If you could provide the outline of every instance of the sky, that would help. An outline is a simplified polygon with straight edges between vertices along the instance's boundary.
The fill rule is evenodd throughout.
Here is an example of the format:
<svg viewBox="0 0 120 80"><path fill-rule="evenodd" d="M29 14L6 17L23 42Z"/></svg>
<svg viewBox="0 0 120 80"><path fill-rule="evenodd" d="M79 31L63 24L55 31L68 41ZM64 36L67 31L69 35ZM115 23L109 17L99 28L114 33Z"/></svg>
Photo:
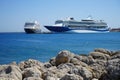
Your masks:
<svg viewBox="0 0 120 80"><path fill-rule="evenodd" d="M93 19L100 20L104 20L108 25L108 26L113 28L116 27L120 27L120 0L0 0L0 32L24 32L24 26L25 22L29 22L37 20L40 24L41 26L48 25L53 25L56 20L60 19L64 19L67 17L73 17L77 20L80 20L85 18L91 15Z"/></svg>

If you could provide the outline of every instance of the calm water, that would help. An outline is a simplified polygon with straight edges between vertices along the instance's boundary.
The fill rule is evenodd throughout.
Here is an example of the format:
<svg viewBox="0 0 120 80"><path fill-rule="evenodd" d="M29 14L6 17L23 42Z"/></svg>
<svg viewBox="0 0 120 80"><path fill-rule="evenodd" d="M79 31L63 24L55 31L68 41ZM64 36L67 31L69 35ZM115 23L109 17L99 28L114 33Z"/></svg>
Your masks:
<svg viewBox="0 0 120 80"><path fill-rule="evenodd" d="M0 33L0 64L6 64L11 62L14 61L18 62L29 59L30 58L40 60L41 62L45 62L49 60L51 58L57 55L58 52L62 50L69 50L74 53L78 54L82 53L87 54L92 51L96 48L105 48L111 50L120 50L120 33L103 33L81 34L34 34L16 33Z"/></svg>

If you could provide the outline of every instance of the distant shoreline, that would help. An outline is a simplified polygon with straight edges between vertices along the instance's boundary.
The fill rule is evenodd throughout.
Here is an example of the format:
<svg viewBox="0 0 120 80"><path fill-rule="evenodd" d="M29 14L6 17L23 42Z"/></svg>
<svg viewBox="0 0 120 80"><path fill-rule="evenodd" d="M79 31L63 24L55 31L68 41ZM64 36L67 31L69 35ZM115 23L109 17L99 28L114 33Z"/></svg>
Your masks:
<svg viewBox="0 0 120 80"><path fill-rule="evenodd" d="M110 32L120 32L120 28L112 28L111 27Z"/></svg>

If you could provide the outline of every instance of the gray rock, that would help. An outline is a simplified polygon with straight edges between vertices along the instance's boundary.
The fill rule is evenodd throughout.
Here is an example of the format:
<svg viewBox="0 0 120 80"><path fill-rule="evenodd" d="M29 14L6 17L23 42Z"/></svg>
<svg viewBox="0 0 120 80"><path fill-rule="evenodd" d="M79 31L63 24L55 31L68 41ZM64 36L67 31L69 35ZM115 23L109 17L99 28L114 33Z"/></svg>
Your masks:
<svg viewBox="0 0 120 80"><path fill-rule="evenodd" d="M113 60L109 60L107 64L107 68L106 66L107 73L102 76L103 77L102 80L120 80L120 59L111 59Z"/></svg>
<svg viewBox="0 0 120 80"><path fill-rule="evenodd" d="M91 80L99 80L95 78L94 78Z"/></svg>
<svg viewBox="0 0 120 80"><path fill-rule="evenodd" d="M91 80L93 76L91 72L89 71L91 70L85 67L79 66L77 67L76 67L72 69L71 69L69 73L71 74L75 74L83 77L84 80Z"/></svg>
<svg viewBox="0 0 120 80"><path fill-rule="evenodd" d="M73 74L68 74L66 75L59 80L82 80L84 79L80 76Z"/></svg>
<svg viewBox="0 0 120 80"><path fill-rule="evenodd" d="M10 78L0 77L0 80L14 80L16 79Z"/></svg>
<svg viewBox="0 0 120 80"><path fill-rule="evenodd" d="M14 80L22 80L22 76L21 71L18 66L14 65L0 65L0 77L7 78L5 79L10 78Z"/></svg>
<svg viewBox="0 0 120 80"><path fill-rule="evenodd" d="M70 59L73 58L74 54L73 55L70 51L64 50L60 52L59 53L56 57L56 61L55 59L56 62L55 62L57 66L62 63L66 63L70 62Z"/></svg>
<svg viewBox="0 0 120 80"><path fill-rule="evenodd" d="M74 65L71 63L66 63L64 64L59 64L61 65L57 66L57 69L66 69L71 70L69 69L74 68Z"/></svg>
<svg viewBox="0 0 120 80"><path fill-rule="evenodd" d="M47 80L59 80L59 78L55 77L48 76L44 79Z"/></svg>
<svg viewBox="0 0 120 80"><path fill-rule="evenodd" d="M46 71L48 72L44 72L42 76L43 80L57 80L58 78L55 73L54 73L51 71Z"/></svg>
<svg viewBox="0 0 120 80"><path fill-rule="evenodd" d="M22 71L23 70L26 68L29 68L35 66L37 66L42 67L43 65L44 64L38 61L39 60L30 59L29 60L23 61L18 64L18 65Z"/></svg>
<svg viewBox="0 0 120 80"><path fill-rule="evenodd" d="M47 63L44 63L44 67L47 68L53 67L52 66L49 62L45 62Z"/></svg>
<svg viewBox="0 0 120 80"><path fill-rule="evenodd" d="M24 80L42 80L44 79L33 77L29 77L27 78L22 79Z"/></svg>
<svg viewBox="0 0 120 80"><path fill-rule="evenodd" d="M23 73L21 74L23 74L23 78L33 77L40 78L41 78L42 73L41 72L39 69L39 67L38 69L35 65L34 67L24 69Z"/></svg>

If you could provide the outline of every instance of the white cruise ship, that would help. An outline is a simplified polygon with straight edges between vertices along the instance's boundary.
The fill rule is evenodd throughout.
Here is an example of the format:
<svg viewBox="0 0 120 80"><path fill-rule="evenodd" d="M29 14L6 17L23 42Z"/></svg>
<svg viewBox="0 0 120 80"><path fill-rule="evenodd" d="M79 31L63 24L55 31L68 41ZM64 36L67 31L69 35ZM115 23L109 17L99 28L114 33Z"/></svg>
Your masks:
<svg viewBox="0 0 120 80"><path fill-rule="evenodd" d="M93 20L93 19L89 17L90 18L84 19L80 20L82 21L77 21L73 19L75 18L69 18L65 20L57 20L55 23L55 25L49 26L45 26L47 29L53 32L64 32L79 33L96 33L101 32L101 33L105 32L109 32L109 27L108 29L107 23L106 23L101 20L97 21L99 20Z"/></svg>
<svg viewBox="0 0 120 80"><path fill-rule="evenodd" d="M24 29L26 33L41 33L40 24L36 21L32 22L26 22L24 26Z"/></svg>

